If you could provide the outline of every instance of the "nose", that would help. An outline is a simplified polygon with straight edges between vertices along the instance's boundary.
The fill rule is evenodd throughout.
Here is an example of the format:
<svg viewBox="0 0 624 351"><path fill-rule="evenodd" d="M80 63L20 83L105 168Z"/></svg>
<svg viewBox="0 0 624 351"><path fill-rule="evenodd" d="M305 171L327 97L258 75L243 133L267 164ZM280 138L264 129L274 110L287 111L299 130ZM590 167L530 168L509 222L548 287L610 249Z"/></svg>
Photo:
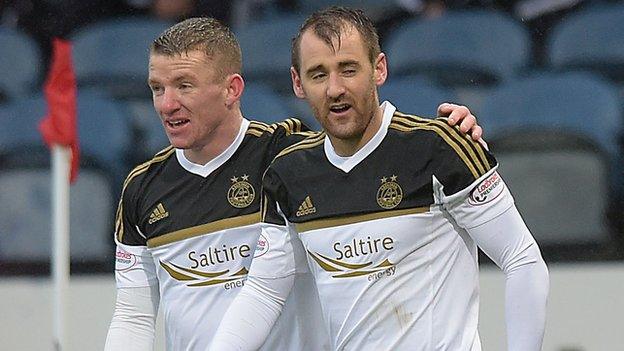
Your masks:
<svg viewBox="0 0 624 351"><path fill-rule="evenodd" d="M339 74L330 74L329 76L327 90L327 94L328 98L333 99L337 99L341 97L345 92L345 88L344 84L343 79Z"/></svg>
<svg viewBox="0 0 624 351"><path fill-rule="evenodd" d="M180 104L177 97L176 92L172 89L165 89L162 95L158 97L155 97L155 101L158 109L160 110L162 114L166 115L170 115L176 112L180 108Z"/></svg>

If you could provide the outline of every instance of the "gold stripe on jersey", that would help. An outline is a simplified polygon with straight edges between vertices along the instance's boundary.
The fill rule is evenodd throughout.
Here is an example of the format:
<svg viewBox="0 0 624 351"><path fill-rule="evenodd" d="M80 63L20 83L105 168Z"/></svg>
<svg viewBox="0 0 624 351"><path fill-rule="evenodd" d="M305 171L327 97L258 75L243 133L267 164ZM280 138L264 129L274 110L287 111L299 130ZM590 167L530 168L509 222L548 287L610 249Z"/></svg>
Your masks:
<svg viewBox="0 0 624 351"><path fill-rule="evenodd" d="M464 162L475 179L479 177L479 172L474 165L457 144L453 143L449 138L449 137L443 134L438 133L455 151L458 155ZM432 130L438 132L437 129L425 127L427 126L416 128L412 127L408 127L395 123L391 123L390 128L401 131L405 132L409 132L415 130L413 129L417 129Z"/></svg>
<svg viewBox="0 0 624 351"><path fill-rule="evenodd" d="M221 276L229 272L229 270L225 270L214 272L206 272L182 267L173 263L169 262L165 262L159 261L160 265L172 275L175 279L182 280L191 280L196 278L188 276L191 279L178 279L173 273L186 275L183 273L174 271L171 266L186 273L190 273L202 277L209 278L213 278Z"/></svg>
<svg viewBox="0 0 624 351"><path fill-rule="evenodd" d="M215 232L222 230L250 225L260 222L260 212L256 212L251 214L235 217L227 218L204 224L180 230L162 235L148 240L147 244L149 248L153 248L179 241L198 236Z"/></svg>
<svg viewBox="0 0 624 351"><path fill-rule="evenodd" d="M422 130L430 130L436 132L448 145L452 147L471 172L475 179L486 173L491 168L482 148L468 137L464 137L451 127L444 122L432 120L401 114L394 117L390 125L390 128L403 131Z"/></svg>
<svg viewBox="0 0 624 351"><path fill-rule="evenodd" d="M347 216L332 218L319 219L301 223L295 223L296 229L300 233L312 230L321 229L357 223L380 219L407 215L424 213L429 211L429 207L419 207L415 208L411 208L388 211L375 212L359 215Z"/></svg>
<svg viewBox="0 0 624 351"><path fill-rule="evenodd" d="M285 155L297 150L315 147L323 143L324 142L325 134L324 132L314 132L311 136L282 150L276 157L277 158Z"/></svg>
<svg viewBox="0 0 624 351"><path fill-rule="evenodd" d="M250 123L246 132L246 134L250 134L259 137L263 134L268 132L268 133L272 134L275 130L265 123L254 121L250 121Z"/></svg>
<svg viewBox="0 0 624 351"><path fill-rule="evenodd" d="M169 146L156 154L154 158L136 167L129 173L124 182L122 188L121 194L116 213L115 228L115 232L117 236L117 240L121 242L123 237L124 231L122 215L123 211L123 196L127 186L132 179L148 170L151 165L158 162L162 162L172 155L175 151L174 146Z"/></svg>
<svg viewBox="0 0 624 351"><path fill-rule="evenodd" d="M247 133L252 135L259 136L266 132L273 134L279 126L284 127L286 135L288 135L301 132L302 123L300 120L293 118L289 118L283 121L274 123L269 125L263 122L255 121L251 121L248 128Z"/></svg>
<svg viewBox="0 0 624 351"><path fill-rule="evenodd" d="M478 143L473 141L468 135L459 133L455 128L450 126L446 123L439 120L431 120L411 115L407 115L399 112L395 114L394 121L400 121L408 124L412 126L437 126L440 132L443 132L454 140L460 143L460 146L463 146L464 150L468 152L472 158L471 159L475 162L475 166L481 170L484 174L489 168L489 163L482 148Z"/></svg>
<svg viewBox="0 0 624 351"><path fill-rule="evenodd" d="M401 117L396 119L406 121L415 125L434 125L438 127L449 136L463 145L473 158L472 159L482 166L485 174L490 168L489 162L483 150L483 147L477 142L473 141L469 135L460 133L457 129L440 120L433 120L397 112L394 116Z"/></svg>

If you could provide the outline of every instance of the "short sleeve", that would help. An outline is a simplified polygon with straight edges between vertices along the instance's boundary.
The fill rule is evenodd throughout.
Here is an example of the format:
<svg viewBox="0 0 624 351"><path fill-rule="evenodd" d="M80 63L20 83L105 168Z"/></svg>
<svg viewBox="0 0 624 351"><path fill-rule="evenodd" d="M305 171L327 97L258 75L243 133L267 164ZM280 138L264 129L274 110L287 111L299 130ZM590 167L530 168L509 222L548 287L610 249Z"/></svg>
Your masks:
<svg viewBox="0 0 624 351"><path fill-rule="evenodd" d="M288 201L285 195L287 193L284 185L279 176L272 167L269 167L263 176L262 187L262 219L265 223L277 225L285 225L286 223L283 215L280 210L280 208L288 208Z"/></svg>
<svg viewBox="0 0 624 351"><path fill-rule="evenodd" d="M146 246L147 244L146 238L142 234L137 227L138 222L137 209L137 201L136 194L138 191L134 182L130 181L126 181L127 183L123 189L116 213L115 224L115 241L126 245L137 246Z"/></svg>
<svg viewBox="0 0 624 351"><path fill-rule="evenodd" d="M443 188L444 196L449 196L460 192L472 187L477 180L490 173L497 166L497 162L493 155L479 143L472 140L469 136L463 135L455 129L448 128L439 133L434 143L431 153L430 159L432 172L435 178Z"/></svg>

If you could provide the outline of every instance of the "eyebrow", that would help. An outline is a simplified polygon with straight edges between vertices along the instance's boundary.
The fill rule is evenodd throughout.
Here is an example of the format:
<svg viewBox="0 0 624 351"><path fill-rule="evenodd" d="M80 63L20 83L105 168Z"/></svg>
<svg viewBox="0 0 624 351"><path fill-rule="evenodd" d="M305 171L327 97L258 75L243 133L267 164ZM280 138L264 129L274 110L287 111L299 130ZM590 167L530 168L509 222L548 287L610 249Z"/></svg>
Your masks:
<svg viewBox="0 0 624 351"><path fill-rule="evenodd" d="M350 66L360 66L360 64L358 61L352 60L345 60L347 61L343 61L339 62L339 67L342 68Z"/></svg>
<svg viewBox="0 0 624 351"><path fill-rule="evenodd" d="M323 70L323 67L325 67L321 64L319 64L315 66L306 70L306 75L309 75L315 72Z"/></svg>
<svg viewBox="0 0 624 351"><path fill-rule="evenodd" d="M339 68L343 68L353 66L359 67L360 65L359 61L353 60L346 60L338 63ZM322 71L324 66L322 64L318 64L318 65L311 67L304 72L308 75L318 71Z"/></svg>
<svg viewBox="0 0 624 351"><path fill-rule="evenodd" d="M176 76L172 79L172 82L177 83L184 80L192 80L196 78L191 74L189 74L183 73ZM148 77L148 85L154 84L156 83L160 83L160 81L153 79L149 79Z"/></svg>

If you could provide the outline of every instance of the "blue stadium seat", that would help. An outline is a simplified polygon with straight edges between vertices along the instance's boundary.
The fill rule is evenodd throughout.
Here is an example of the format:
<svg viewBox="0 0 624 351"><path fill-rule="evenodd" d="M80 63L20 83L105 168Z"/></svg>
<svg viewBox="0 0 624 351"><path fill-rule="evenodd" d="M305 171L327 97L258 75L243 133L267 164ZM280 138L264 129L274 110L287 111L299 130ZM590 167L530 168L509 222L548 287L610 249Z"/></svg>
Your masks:
<svg viewBox="0 0 624 351"><path fill-rule="evenodd" d="M549 39L548 54L549 66L559 70L565 70L586 69L601 73L622 83L624 78L624 3L591 7L566 17L553 30Z"/></svg>
<svg viewBox="0 0 624 351"><path fill-rule="evenodd" d="M0 108L0 122L6 127L0 128L0 185L3 190L0 195L0 207L4 209L0 214L0 262L45 263L50 256L51 236L50 171L49 154L37 129L38 123L46 112L45 100L40 96L16 101ZM98 95L80 93L78 99L78 118L81 153L81 169L77 182L71 187L70 202L70 253L73 261L101 264L110 261L113 251L111 240L115 207L122 181L130 166L123 162L132 141L125 111L122 105Z"/></svg>
<svg viewBox="0 0 624 351"><path fill-rule="evenodd" d="M139 135L139 139L135 143L135 163L141 163L152 158L158 152L170 145L161 121L154 108L152 100L147 99L129 101L126 103L132 116L133 123Z"/></svg>
<svg viewBox="0 0 624 351"><path fill-rule="evenodd" d="M39 49L36 42L31 37L24 33L8 28L0 27L0 102L4 99L9 100L27 96L31 94L35 85L40 78L42 63Z"/></svg>
<svg viewBox="0 0 624 351"><path fill-rule="evenodd" d="M478 115L488 135L493 135L530 126L553 129L586 135L600 145L613 158L619 154L619 139L622 129L622 111L616 87L598 76L585 72L569 72L560 74L554 73L541 73L513 81L499 87L484 99Z"/></svg>
<svg viewBox="0 0 624 351"><path fill-rule="evenodd" d="M299 16L285 16L263 21L257 21L239 29L236 34L241 47L243 59L243 77L248 80L261 80L266 84L270 84L272 88L285 94L291 94L290 68L291 64L291 40L295 35L303 22L303 18Z"/></svg>
<svg viewBox="0 0 624 351"><path fill-rule="evenodd" d="M530 50L530 40L526 29L520 24L507 15L495 11L476 11L450 12L436 19L416 19L405 22L388 35L384 51L388 54L389 69L392 74L424 74L444 85L454 86L469 85L477 83L486 84L498 83L514 76L521 69L529 64Z"/></svg>
<svg viewBox="0 0 624 351"><path fill-rule="evenodd" d="M437 106L443 102L451 102L456 101L456 96L452 91L443 88L422 77L416 76L405 76L393 79L390 79L383 85L379 88L380 101L388 100L396 106L399 111L424 117L435 117L437 114Z"/></svg>
<svg viewBox="0 0 624 351"><path fill-rule="evenodd" d="M150 92L147 84L149 49L149 45L172 23L146 18L130 18L113 19L96 23L81 29L71 37L74 44L74 58L76 77L80 87L93 86L104 88L114 97L121 98L150 97Z"/></svg>
<svg viewBox="0 0 624 351"><path fill-rule="evenodd" d="M241 101L241 109L245 118L252 120L261 121L267 123L272 123L286 119L295 116L288 106L287 101L269 87L261 82L251 81L247 81Z"/></svg>
<svg viewBox="0 0 624 351"><path fill-rule="evenodd" d="M5 163L0 168L0 186L3 190L0 194L0 233L0 263L46 263L51 256L52 227L51 194L51 177L49 167L19 166L14 164L10 166ZM110 179L104 170L92 168L83 168L76 183L71 186L70 195L70 254L73 262L105 265L112 261L113 254L112 237L115 207L118 195L111 186Z"/></svg>
<svg viewBox="0 0 624 351"><path fill-rule="evenodd" d="M127 110L124 105L99 95L86 93L79 93L78 100L78 128L81 154L108 169L114 177L116 183L120 183L125 177L131 166L127 162L132 143L132 132ZM0 128L0 154L9 154L18 150L31 149L36 150L44 147L43 141L38 130L38 124L40 120L46 113L46 101L40 96L18 100L0 109L0 119L5 127Z"/></svg>
<svg viewBox="0 0 624 351"><path fill-rule="evenodd" d="M500 164L500 172L513 193L524 219L539 243L546 247L577 246L588 246L607 247L611 241L610 230L606 216L614 196L619 190L619 177L612 174L619 169L617 162L619 147L617 142L621 127L621 110L615 88L600 78L586 73L571 73L558 75L551 73L528 77L501 86L483 101L482 109L478 114L490 145Z"/></svg>

